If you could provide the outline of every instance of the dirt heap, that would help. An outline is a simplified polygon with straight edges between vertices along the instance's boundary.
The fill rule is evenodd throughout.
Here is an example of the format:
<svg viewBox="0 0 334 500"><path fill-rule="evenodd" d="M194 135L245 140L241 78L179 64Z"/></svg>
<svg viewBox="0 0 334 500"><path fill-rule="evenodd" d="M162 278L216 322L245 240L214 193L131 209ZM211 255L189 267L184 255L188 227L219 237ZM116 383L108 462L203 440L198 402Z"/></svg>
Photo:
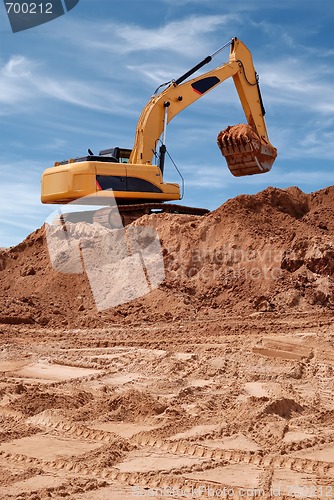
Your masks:
<svg viewBox="0 0 334 500"><path fill-rule="evenodd" d="M101 313L97 312L87 278L84 274L64 274L54 270L49 259L44 228L38 229L17 246L0 252L0 323L22 323L59 326L98 326L106 322L118 322L138 320L154 321L204 315L219 310L248 314L258 311L285 311L291 309L334 308L334 252L332 236L334 228L334 185L317 192L306 194L296 187L285 189L269 188L255 195L242 195L229 200L216 210L203 217L169 214L158 214L142 217L133 224L156 227L163 247L166 277L158 289L141 298Z"/></svg>

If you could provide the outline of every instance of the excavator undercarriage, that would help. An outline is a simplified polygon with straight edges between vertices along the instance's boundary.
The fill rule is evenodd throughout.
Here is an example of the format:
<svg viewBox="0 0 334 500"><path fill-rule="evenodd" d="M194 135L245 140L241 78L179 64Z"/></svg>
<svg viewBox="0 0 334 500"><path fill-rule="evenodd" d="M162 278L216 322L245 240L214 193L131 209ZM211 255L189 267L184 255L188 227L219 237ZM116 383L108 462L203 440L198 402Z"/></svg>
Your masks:
<svg viewBox="0 0 334 500"><path fill-rule="evenodd" d="M207 209L191 207L181 205L161 203L138 203L140 204L121 205L110 207L106 207L91 211L66 213L61 215L61 223L68 222L76 223L83 220L89 223L97 223L108 228L119 229L130 224L142 216L147 215L163 213L167 213L191 215L201 216L211 212Z"/></svg>
<svg viewBox="0 0 334 500"><path fill-rule="evenodd" d="M181 205L161 203L142 203L144 204L120 205L117 207L123 226L126 226L144 215L163 213L181 214L202 216L210 212L208 209L183 206ZM113 215L114 208L103 208L96 211L94 215L93 222L97 222L108 227L115 227L115 218Z"/></svg>

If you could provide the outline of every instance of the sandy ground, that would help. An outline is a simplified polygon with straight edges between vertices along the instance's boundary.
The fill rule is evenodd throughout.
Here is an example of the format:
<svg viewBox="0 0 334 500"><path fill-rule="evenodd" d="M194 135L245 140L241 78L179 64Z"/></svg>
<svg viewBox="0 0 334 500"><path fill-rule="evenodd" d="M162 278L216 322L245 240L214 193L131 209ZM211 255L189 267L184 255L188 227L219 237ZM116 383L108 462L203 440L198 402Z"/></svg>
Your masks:
<svg viewBox="0 0 334 500"><path fill-rule="evenodd" d="M166 277L159 287L141 298L98 312L86 275L58 272L50 263L44 229L39 229L16 247L0 252L0 499L26 499L69 498L81 500L128 500L134 498L334 498L334 326L334 186L307 196L295 187L284 190L269 188L256 195L238 196L205 217L165 214L144 217L131 227L142 224L155 228L161 241ZM73 230L82 238L95 229L81 224ZM111 252L97 245L97 261L102 262Z"/></svg>
<svg viewBox="0 0 334 500"><path fill-rule="evenodd" d="M1 328L1 393L0 498L5 499L38 499L67 497L77 499L128 499L137 497L208 498L212 497L241 498L248 496L267 498L334 498L334 428L333 375L334 367L332 313L317 315L304 313L279 315L268 312L233 317L217 312L203 321L181 321L171 324L112 326L101 329L40 329L30 326L5 326Z"/></svg>

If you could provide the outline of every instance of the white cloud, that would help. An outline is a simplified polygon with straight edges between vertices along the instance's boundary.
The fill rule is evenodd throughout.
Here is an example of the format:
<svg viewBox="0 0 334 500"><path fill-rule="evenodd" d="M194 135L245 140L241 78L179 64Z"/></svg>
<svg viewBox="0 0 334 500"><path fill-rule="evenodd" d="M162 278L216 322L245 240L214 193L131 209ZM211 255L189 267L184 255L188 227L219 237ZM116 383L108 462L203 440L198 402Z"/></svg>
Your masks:
<svg viewBox="0 0 334 500"><path fill-rule="evenodd" d="M171 78L171 69L163 65L159 66L153 63L142 63L144 64L132 65L128 65L126 66L133 74L141 77L143 81L148 82L148 81L153 82L154 85L159 85L170 80ZM179 73L181 74L182 69ZM172 69L175 71L175 68Z"/></svg>
<svg viewBox="0 0 334 500"><path fill-rule="evenodd" d="M166 3L169 4L174 5L174 4L178 6L189 4L199 4L197 3L204 4L208 4L213 3L213 0L162 0Z"/></svg>
<svg viewBox="0 0 334 500"><path fill-rule="evenodd" d="M205 56L205 52L212 49L211 42L208 38L208 34L213 33L227 26L229 34L233 25L240 22L239 16L232 14L224 15L208 15L204 16L194 15L175 21L170 22L162 26L155 26L148 28L134 24L114 23L99 24L96 30L92 24L84 40L78 40L73 30L65 35L75 43L84 44L88 50L103 51L110 53L127 54L149 51L153 54L165 51L191 57L196 53ZM228 36L221 42L227 42Z"/></svg>
<svg viewBox="0 0 334 500"><path fill-rule="evenodd" d="M89 109L110 113L111 112L115 113L120 112L123 114L131 114L131 106L124 108L123 104L124 94L120 91L114 88L111 93L105 85L97 83L93 86L90 81L83 82L78 80L62 79L56 80L43 77L34 81L34 85L39 89L40 93L63 102ZM131 104L132 99L128 97L127 100L128 104Z"/></svg>
<svg viewBox="0 0 334 500"><path fill-rule="evenodd" d="M334 184L334 172L330 172L325 169L318 169L316 165L313 170L307 169L287 167L282 166L276 167L274 164L272 171L268 174L264 174L264 176L256 176L256 178L252 177L249 182L256 185L269 184L279 186L285 185L286 186L297 185L302 189L309 191L312 191L321 188L318 186L326 186ZM268 179L263 178L267 175Z"/></svg>
<svg viewBox="0 0 334 500"><path fill-rule="evenodd" d="M330 114L334 112L334 89L331 82L334 71L330 66L315 63L310 66L309 61L300 61L291 58L261 64L261 82L263 87L266 87L266 101L273 103L275 105L285 105L291 108L298 108L307 115L312 110L319 113Z"/></svg>
<svg viewBox="0 0 334 500"><path fill-rule="evenodd" d="M85 108L108 113L119 113L132 115L131 105L136 99L125 95L122 89L114 85L111 93L108 84L95 79L91 81L88 77L84 82L80 77L72 79L63 75L54 75L46 62L44 64L20 55L14 55L0 67L0 102L2 106L0 114L6 115L24 111L36 111L36 105L45 104L45 100L51 99L60 101ZM124 107L123 103L126 97L128 106ZM44 76L48 73L52 73L52 77Z"/></svg>
<svg viewBox="0 0 334 500"><path fill-rule="evenodd" d="M269 127L269 136L272 142L278 150L279 157L283 160L294 160L298 161L307 160L314 160L316 165L324 161L333 162L334 156L334 137L333 126L334 120L324 120L324 122L318 121L313 116L309 119L304 118L304 122L300 116L300 122L288 118L283 126L277 122Z"/></svg>
<svg viewBox="0 0 334 500"><path fill-rule="evenodd" d="M290 50L290 52L298 53L300 58L306 55L318 58L323 58L332 57L334 54L334 49L325 47L325 44L320 51L318 45L306 45L299 42L300 36L304 37L305 31L305 26L302 22L298 26L294 26L294 30L287 31L288 29L286 24L275 23L267 21L254 21L253 19L249 18L250 25L268 35L268 45L272 44L274 39L276 45L284 46ZM308 38L318 35L322 35L318 24L314 23L312 27L309 25L307 29L307 34ZM309 5L313 5L311 1ZM318 0L318 4L320 4L319 0ZM279 8L278 3L277 6Z"/></svg>
<svg viewBox="0 0 334 500"><path fill-rule="evenodd" d="M190 165L182 169L186 180L186 188L193 187L198 187L207 188L213 191L220 191L229 187L238 185L240 192L248 188L246 186L258 186L259 190L268 185L285 186L298 185L305 189L309 188L313 189L314 186L334 184L334 172L330 173L324 169L304 170L299 168L295 169L288 167L273 165L272 170L268 173L260 175L247 176L240 178L233 177L229 171L224 159L222 159L222 164L219 166L206 165L200 169L194 165Z"/></svg>
<svg viewBox="0 0 334 500"><path fill-rule="evenodd" d="M1 186L0 209L0 247L7 247L19 243L23 239L31 232L42 225L47 216L52 212L52 206L42 205L40 199L40 179L43 169L42 165L29 166L29 175L26 174L27 168L27 162L14 163L6 162L4 158L0 158L2 181Z"/></svg>
<svg viewBox="0 0 334 500"><path fill-rule="evenodd" d="M14 55L3 67L2 71L2 75L9 78L24 77L31 77L31 71L36 64L34 64L29 60L25 57L21 55Z"/></svg>
<svg viewBox="0 0 334 500"><path fill-rule="evenodd" d="M261 0L257 0L257 2L251 2L248 0L238 0L238 2L223 2L220 0L164 0L162 1L171 6L175 6L177 8L184 6L188 7L192 5L196 6L199 5L200 7L204 6L208 6L211 8L215 7L218 12L223 8L225 12L233 12L231 13L239 12L248 11L246 12L262 9L261 4Z"/></svg>
<svg viewBox="0 0 334 500"><path fill-rule="evenodd" d="M30 94L30 79L32 74L32 70L39 65L35 62L21 55L14 55L5 63L0 64L0 103L3 110L0 110L0 114L6 114L11 112L12 107L18 104L24 106Z"/></svg>
<svg viewBox="0 0 334 500"><path fill-rule="evenodd" d="M28 234L41 225L49 212L50 213L50 207L42 206L40 200L39 183L33 184L22 180L20 183L16 182L6 182L1 185L0 212L0 247L11 245L22 240Z"/></svg>

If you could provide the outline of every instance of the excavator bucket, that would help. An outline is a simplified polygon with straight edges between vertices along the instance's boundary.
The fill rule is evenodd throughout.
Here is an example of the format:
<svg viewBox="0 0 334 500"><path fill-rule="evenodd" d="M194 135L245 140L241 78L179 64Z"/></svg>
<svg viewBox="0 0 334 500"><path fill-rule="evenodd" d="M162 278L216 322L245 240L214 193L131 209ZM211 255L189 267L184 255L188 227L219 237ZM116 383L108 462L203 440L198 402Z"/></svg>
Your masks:
<svg viewBox="0 0 334 500"><path fill-rule="evenodd" d="M233 175L238 177L247 175L258 174L268 172L271 168L277 155L277 150L270 143L260 139L260 138L251 126L246 124L238 124L240 125L230 126L218 134L217 142L222 154L225 158L229 169Z"/></svg>

